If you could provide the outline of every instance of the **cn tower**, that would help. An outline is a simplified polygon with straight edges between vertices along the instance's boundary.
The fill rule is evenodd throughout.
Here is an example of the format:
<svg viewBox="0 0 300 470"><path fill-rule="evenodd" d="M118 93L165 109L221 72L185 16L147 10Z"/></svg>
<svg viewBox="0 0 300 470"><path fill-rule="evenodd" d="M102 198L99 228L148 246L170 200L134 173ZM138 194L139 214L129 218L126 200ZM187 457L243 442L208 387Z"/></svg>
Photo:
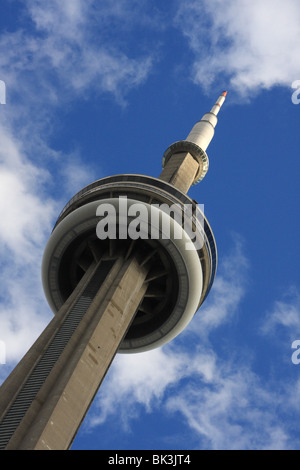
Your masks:
<svg viewBox="0 0 300 470"><path fill-rule="evenodd" d="M217 263L217 253L214 235L206 218L196 202L187 196L190 186L199 183L207 173L209 162L206 150L214 134L218 113L228 93L223 92L212 108L192 129L186 139L174 143L163 153L162 168L159 178L144 175L124 174L104 178L91 183L73 196L60 213L45 249L42 264L42 280L46 298L55 316L0 388L0 449L31 450L62 450L69 449L116 353L136 353L151 350L172 340L187 326L206 298L213 284Z"/></svg>

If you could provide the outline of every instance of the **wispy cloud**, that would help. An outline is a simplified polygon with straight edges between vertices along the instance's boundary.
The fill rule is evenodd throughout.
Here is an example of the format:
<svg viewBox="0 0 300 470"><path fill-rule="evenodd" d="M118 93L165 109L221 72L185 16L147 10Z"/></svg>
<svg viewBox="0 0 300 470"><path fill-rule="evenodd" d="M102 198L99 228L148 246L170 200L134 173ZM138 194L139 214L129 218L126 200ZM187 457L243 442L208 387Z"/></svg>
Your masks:
<svg viewBox="0 0 300 470"><path fill-rule="evenodd" d="M49 232L53 215L54 207L53 201L44 194L44 198L40 198L43 193L43 185L49 178L49 174L45 169L39 168L29 161L24 153L20 143L13 138L8 131L0 127L0 138L1 142L0 157L0 218L1 222L0 229L0 249L3 256L8 248L20 262L24 261L29 261L35 259L35 254L32 248L39 245L44 238L45 233Z"/></svg>
<svg viewBox="0 0 300 470"><path fill-rule="evenodd" d="M289 447L289 434L282 424L279 416L274 411L274 407L280 405L280 398L264 384L260 380L248 367L230 367L220 359L216 363L212 381L207 384L201 382L196 377L196 385L187 387L183 390L178 391L177 395L167 400L167 407L169 411L178 412L183 416L187 424L199 435L199 448L219 449L281 449Z"/></svg>
<svg viewBox="0 0 300 470"><path fill-rule="evenodd" d="M187 38L190 46L194 53L193 80L207 89L215 82L236 91L242 96L278 85L290 87L292 82L298 78L300 65L298 50L300 46L300 6L298 0L286 0L283 7L281 0L238 0L229 0L225 2L221 0L189 0L180 5L176 20L183 33Z"/></svg>
<svg viewBox="0 0 300 470"><path fill-rule="evenodd" d="M284 331L285 334L291 338L296 339L300 338L300 294L295 285L285 293L284 299L276 300L272 309L267 314L261 327L261 332L264 334L278 334L278 330Z"/></svg>
<svg viewBox="0 0 300 470"><path fill-rule="evenodd" d="M3 33L0 39L0 48L3 52L0 61L0 68L9 90L13 90L21 100L25 95L29 96L28 105L36 104L42 91L45 105L58 105L74 95L84 98L99 93L110 93L122 104L129 89L141 84L148 76L152 68L153 58L151 50L138 56L137 50L133 58L123 49L121 41L114 40L111 34L108 39L106 30L111 23L111 15L105 14L96 7L96 2L79 0L61 2L54 0L46 4L38 0L30 0L27 4L27 27L11 33ZM127 16L123 15L117 21L126 23ZM118 33L118 24L112 25Z"/></svg>

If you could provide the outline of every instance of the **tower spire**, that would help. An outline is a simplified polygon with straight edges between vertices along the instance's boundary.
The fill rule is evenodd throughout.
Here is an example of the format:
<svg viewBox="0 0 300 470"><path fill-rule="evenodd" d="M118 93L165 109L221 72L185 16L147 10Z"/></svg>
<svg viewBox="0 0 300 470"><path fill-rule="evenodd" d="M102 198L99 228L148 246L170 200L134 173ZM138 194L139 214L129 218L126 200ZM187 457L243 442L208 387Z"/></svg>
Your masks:
<svg viewBox="0 0 300 470"><path fill-rule="evenodd" d="M164 153L162 163L163 170L160 176L160 178L171 183L176 186L182 191L186 193L191 186L200 182L205 176L208 170L209 165L209 161L206 150L213 137L218 120L217 115L226 98L227 92L224 90L215 103L210 112L204 114L201 120L195 124L185 140L179 141L172 144Z"/></svg>
<svg viewBox="0 0 300 470"><path fill-rule="evenodd" d="M218 122L217 115L226 98L227 93L225 90L219 97L209 113L204 114L201 120L196 123L189 134L186 140L192 142L196 144L205 152L212 139L214 135L214 130Z"/></svg>

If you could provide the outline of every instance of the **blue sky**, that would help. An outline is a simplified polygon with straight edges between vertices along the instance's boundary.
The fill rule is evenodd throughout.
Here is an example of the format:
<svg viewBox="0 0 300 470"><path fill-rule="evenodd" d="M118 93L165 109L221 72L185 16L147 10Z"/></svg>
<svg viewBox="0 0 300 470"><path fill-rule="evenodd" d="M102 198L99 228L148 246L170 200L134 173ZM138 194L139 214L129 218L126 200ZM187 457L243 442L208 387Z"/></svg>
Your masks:
<svg viewBox="0 0 300 470"><path fill-rule="evenodd" d="M43 250L57 216L64 205L77 190L95 179L124 172L160 176L163 151L173 142L186 138L194 123L211 108L221 91L229 92L220 114L215 136L207 151L210 161L209 173L200 184L192 188L189 195L205 206L205 213L215 234L219 258L217 277L210 295L187 329L167 346L147 353L117 356L73 444L76 449L300 449L300 365L292 362L292 343L300 338L299 236L299 188L300 106L292 101L293 83L300 79L300 8L298 0L187 0L183 2L175 0L101 0L26 1L0 0L0 79L6 84L6 104L0 104L0 338L6 348L6 364L0 364L0 378L2 382L50 320L52 315L43 294L40 273Z"/></svg>

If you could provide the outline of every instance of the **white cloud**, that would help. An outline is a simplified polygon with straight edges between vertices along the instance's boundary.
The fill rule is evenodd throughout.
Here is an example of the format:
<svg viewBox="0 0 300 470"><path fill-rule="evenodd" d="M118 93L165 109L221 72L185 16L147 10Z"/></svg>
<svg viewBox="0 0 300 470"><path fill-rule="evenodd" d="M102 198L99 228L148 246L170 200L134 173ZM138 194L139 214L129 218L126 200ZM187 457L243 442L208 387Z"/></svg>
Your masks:
<svg viewBox="0 0 300 470"><path fill-rule="evenodd" d="M300 66L299 56L298 52L300 47L300 6L298 0L287 0L283 3L279 0L202 0L189 0L179 7L176 22L186 36L195 55L193 75L195 82L207 88L216 82L235 90L244 96L253 91L270 88L279 85L290 87L292 82L298 78Z"/></svg>
<svg viewBox="0 0 300 470"><path fill-rule="evenodd" d="M0 157L0 251L3 258L8 248L19 263L33 261L36 255L34 246L40 246L44 239L46 233L50 233L51 223L54 213L55 205L51 199L46 197L42 197L43 191L43 185L49 177L47 171L32 164L25 155L21 146L13 137L8 130L0 126L0 138L1 142Z"/></svg>
<svg viewBox="0 0 300 470"><path fill-rule="evenodd" d="M285 427L280 410L282 403L282 398L278 392L264 383L247 367L243 368L234 366L228 372L227 365L220 361L213 382L205 386L201 384L187 395L190 390L186 390L177 397L168 401L167 405L169 410L180 412L185 418L189 426L198 433L201 444L213 449L260 449L282 449L289 448L291 441L288 428Z"/></svg>
<svg viewBox="0 0 300 470"><path fill-rule="evenodd" d="M268 390L248 368L230 368L220 360L215 368L213 380L208 384L198 383L198 387L189 387L179 391L177 395L167 400L167 407L169 411L181 413L190 427L199 435L201 448L220 449L228 450L233 449L281 449L289 446L289 436L276 413L274 413L273 406L279 405L280 401L272 391Z"/></svg>
<svg viewBox="0 0 300 470"><path fill-rule="evenodd" d="M122 48L122 42L114 41L114 35L107 36L107 28L114 26L117 34L119 28L111 23L111 17L102 13L95 2L81 0L60 2L56 0L46 3L39 0L31 0L26 4L28 16L35 28L19 30L12 33L2 33L0 40L0 48L3 52L0 61L0 65L8 90L14 90L18 95L20 99L27 96L28 106L40 102L42 91L44 104L59 105L75 94L83 98L87 95L100 92L111 93L122 105L129 89L139 85L147 78L151 70L153 61L152 51L139 56L135 51L135 57L130 57ZM124 23L129 15L118 18L118 22Z"/></svg>
<svg viewBox="0 0 300 470"><path fill-rule="evenodd" d="M58 0L53 0L46 5L40 0L29 0L27 3L32 19L36 25L38 30L43 31L47 31L53 34L56 30L60 36L64 36L70 38L76 38L80 33L80 27L85 21L86 16L92 2L89 0L84 1L80 0L67 0L63 2L59 2Z"/></svg>
<svg viewBox="0 0 300 470"><path fill-rule="evenodd" d="M262 334L271 334L278 333L278 330L284 331L286 335L288 335L290 339L298 339L300 336L300 294L296 287L293 287L287 291L283 300L279 300L275 301L273 308L266 316L262 325L261 330Z"/></svg>

